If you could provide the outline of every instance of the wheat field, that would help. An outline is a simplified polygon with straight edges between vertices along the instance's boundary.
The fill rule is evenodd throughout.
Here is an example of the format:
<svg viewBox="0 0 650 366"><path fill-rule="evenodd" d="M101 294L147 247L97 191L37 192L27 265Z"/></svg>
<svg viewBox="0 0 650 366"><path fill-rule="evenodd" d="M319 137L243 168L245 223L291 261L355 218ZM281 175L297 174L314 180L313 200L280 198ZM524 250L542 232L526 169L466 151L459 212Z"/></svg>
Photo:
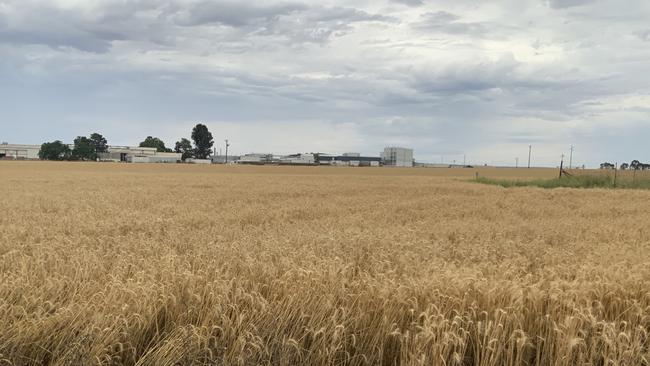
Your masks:
<svg viewBox="0 0 650 366"><path fill-rule="evenodd" d="M0 235L0 365L582 365L649 365L650 353L650 192L634 190L503 188L470 182L475 173L495 177L554 177L555 169L422 169L91 164L77 163L1 162Z"/></svg>

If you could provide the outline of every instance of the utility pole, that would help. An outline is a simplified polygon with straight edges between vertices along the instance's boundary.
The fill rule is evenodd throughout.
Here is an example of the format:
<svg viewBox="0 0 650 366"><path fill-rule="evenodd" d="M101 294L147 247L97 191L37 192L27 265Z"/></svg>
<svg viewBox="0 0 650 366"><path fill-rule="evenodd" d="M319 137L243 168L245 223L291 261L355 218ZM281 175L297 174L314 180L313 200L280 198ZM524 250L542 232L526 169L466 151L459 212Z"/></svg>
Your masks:
<svg viewBox="0 0 650 366"><path fill-rule="evenodd" d="M574 147L575 146L571 145L570 150L570 154L569 169L572 169L572 157L574 149Z"/></svg>
<svg viewBox="0 0 650 366"><path fill-rule="evenodd" d="M515 161L516 159L516 164L515 168L518 168L518 163L519 159L517 156L516 158Z"/></svg>
<svg viewBox="0 0 650 366"><path fill-rule="evenodd" d="M228 139L225 139L225 162L227 165L228 161L228 148L230 145Z"/></svg>
<svg viewBox="0 0 650 366"><path fill-rule="evenodd" d="M466 156L464 153L463 158L463 166L466 166Z"/></svg>
<svg viewBox="0 0 650 366"><path fill-rule="evenodd" d="M529 145L528 163L528 169L530 169L531 156L532 146L533 145Z"/></svg>

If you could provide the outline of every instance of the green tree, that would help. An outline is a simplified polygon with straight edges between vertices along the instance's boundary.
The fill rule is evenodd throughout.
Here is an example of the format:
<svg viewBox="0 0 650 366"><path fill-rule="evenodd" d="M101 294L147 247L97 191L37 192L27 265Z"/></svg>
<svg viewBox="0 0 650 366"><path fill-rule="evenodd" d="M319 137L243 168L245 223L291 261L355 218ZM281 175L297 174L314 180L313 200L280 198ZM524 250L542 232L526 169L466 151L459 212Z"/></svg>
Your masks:
<svg viewBox="0 0 650 366"><path fill-rule="evenodd" d="M95 146L94 142L90 138L83 136L78 136L74 141L74 147L72 151L72 158L76 160L96 160L98 156L97 155Z"/></svg>
<svg viewBox="0 0 650 366"><path fill-rule="evenodd" d="M197 159L208 159L212 152L212 147L214 143L213 137L206 126L202 124L197 124L194 128L191 136L195 146L194 154Z"/></svg>
<svg viewBox="0 0 650 366"><path fill-rule="evenodd" d="M96 153L103 153L107 152L108 146L107 140L101 134L97 133L94 133L90 135L90 139L94 148Z"/></svg>
<svg viewBox="0 0 650 366"><path fill-rule="evenodd" d="M191 142L187 139L186 138L182 138L181 140L176 142L174 151L177 153L181 153L182 155L182 160L185 161L185 160L194 156L194 151L192 148Z"/></svg>
<svg viewBox="0 0 650 366"><path fill-rule="evenodd" d="M58 140L55 141L43 143L39 152L39 158L42 160L57 160L57 161L70 159L71 155L71 151L69 147L65 144Z"/></svg>
<svg viewBox="0 0 650 366"><path fill-rule="evenodd" d="M139 147L143 147L156 148L158 152L172 152L172 150L166 147L164 142L158 138L157 137L147 136L147 137L144 141L139 144Z"/></svg>

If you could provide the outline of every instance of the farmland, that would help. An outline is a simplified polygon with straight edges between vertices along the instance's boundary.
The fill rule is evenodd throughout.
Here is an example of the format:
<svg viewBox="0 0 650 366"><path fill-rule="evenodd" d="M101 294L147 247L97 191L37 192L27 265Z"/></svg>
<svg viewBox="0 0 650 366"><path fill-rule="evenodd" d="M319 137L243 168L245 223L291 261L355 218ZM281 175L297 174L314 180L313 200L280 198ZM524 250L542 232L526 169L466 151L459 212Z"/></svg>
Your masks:
<svg viewBox="0 0 650 366"><path fill-rule="evenodd" d="M0 365L502 365L647 365L650 359L650 234L650 190L504 188L470 182L476 171L485 177L533 179L555 177L555 169L424 169L146 165L22 162L0 162L2 187L0 229Z"/></svg>

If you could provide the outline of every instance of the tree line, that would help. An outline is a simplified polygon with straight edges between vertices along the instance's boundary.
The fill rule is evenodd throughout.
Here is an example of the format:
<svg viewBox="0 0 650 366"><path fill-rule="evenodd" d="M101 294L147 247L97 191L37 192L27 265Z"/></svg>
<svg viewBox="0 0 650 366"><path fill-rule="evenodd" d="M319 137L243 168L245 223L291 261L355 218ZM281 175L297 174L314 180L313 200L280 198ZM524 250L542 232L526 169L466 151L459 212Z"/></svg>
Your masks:
<svg viewBox="0 0 650 366"><path fill-rule="evenodd" d="M96 132L88 136L77 136L73 142L72 147L59 140L42 143L39 153L40 160L73 161L96 161L100 158L100 154L108 152L108 140L102 135ZM174 144L174 149L168 148L162 140L157 137L147 136L139 145L139 147L155 148L157 152L170 152L180 153L183 161L190 158L203 159L209 158L212 153L212 148L214 144L214 140L212 134L204 124L197 124L193 129L191 135L192 141L186 138L182 138Z"/></svg>
<svg viewBox="0 0 650 366"><path fill-rule="evenodd" d="M624 170L646 170L650 169L650 164L643 163L638 160L634 160L630 163L622 163L619 168L619 169ZM616 165L612 163L606 162L600 164L600 169L615 169Z"/></svg>

